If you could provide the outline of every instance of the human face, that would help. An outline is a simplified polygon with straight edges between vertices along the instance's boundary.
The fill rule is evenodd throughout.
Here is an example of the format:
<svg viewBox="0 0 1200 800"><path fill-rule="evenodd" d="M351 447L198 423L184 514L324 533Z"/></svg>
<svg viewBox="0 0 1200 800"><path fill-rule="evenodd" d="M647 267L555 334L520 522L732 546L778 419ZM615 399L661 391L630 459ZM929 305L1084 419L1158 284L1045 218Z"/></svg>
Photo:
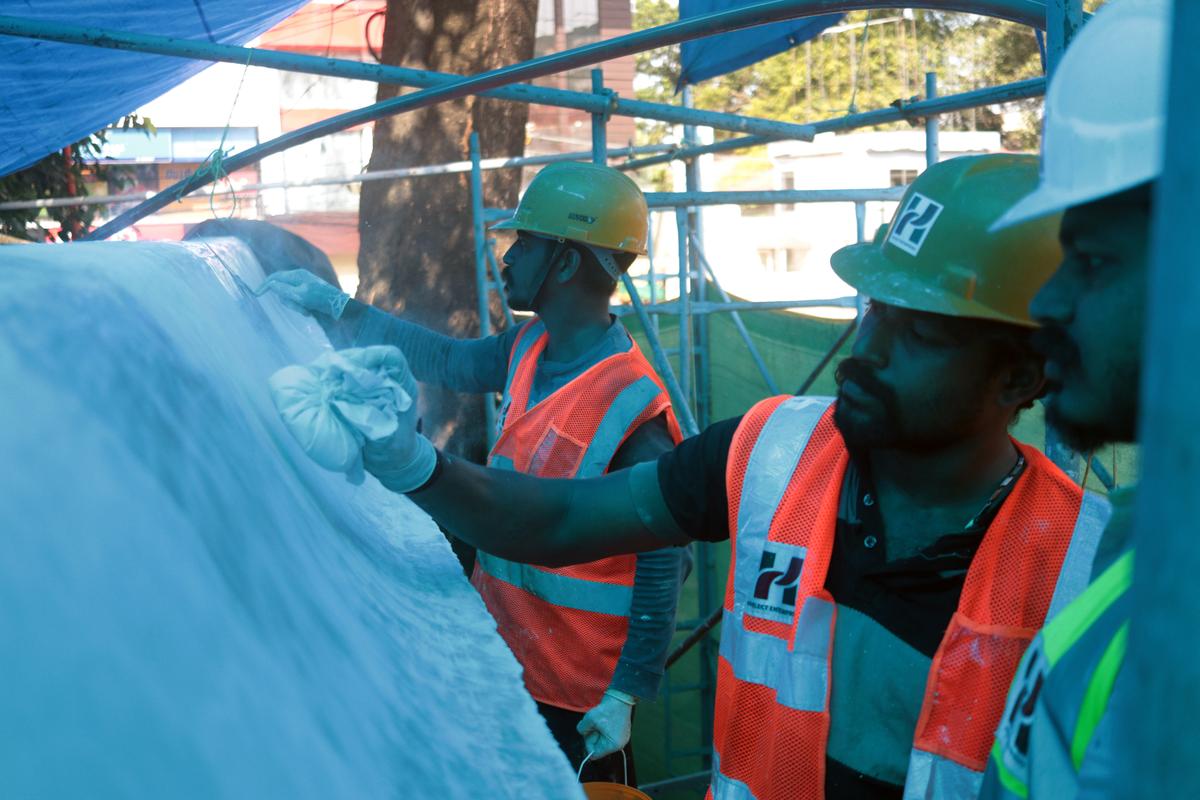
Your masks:
<svg viewBox="0 0 1200 800"><path fill-rule="evenodd" d="M1066 211L1059 231L1065 259L1031 303L1031 314L1043 326L1034 336L1033 345L1047 357L1046 418L1070 445L1083 452L1109 441L1135 440L1146 295L1146 270L1150 214L1148 189L1144 187Z"/></svg>
<svg viewBox="0 0 1200 800"><path fill-rule="evenodd" d="M513 245L502 256L504 267L501 273L509 308L519 311L535 311L539 295L552 261L559 251L558 243L520 230Z"/></svg>
<svg viewBox="0 0 1200 800"><path fill-rule="evenodd" d="M855 449L893 449L928 452L941 449L992 426L1006 424L1012 413L996 402L1001 380L994 370L992 352L983 332L987 323L910 310L872 301L860 324L851 355L837 367L838 398L834 420L848 445Z"/></svg>

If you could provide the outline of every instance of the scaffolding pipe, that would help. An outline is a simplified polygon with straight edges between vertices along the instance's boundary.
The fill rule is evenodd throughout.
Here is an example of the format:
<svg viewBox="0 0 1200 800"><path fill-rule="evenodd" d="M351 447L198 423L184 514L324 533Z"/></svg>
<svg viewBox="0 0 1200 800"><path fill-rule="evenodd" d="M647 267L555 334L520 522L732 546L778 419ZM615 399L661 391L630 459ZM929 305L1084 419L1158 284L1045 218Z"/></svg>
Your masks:
<svg viewBox="0 0 1200 800"><path fill-rule="evenodd" d="M591 114L592 153L591 151L593 163L600 165L607 165L607 128L608 110L606 101L605 110ZM603 70L595 67L591 72L592 93L599 97L606 97L606 90L604 86Z"/></svg>
<svg viewBox="0 0 1200 800"><path fill-rule="evenodd" d="M480 149L478 133L473 130L469 137L469 151L473 167L470 180L474 243L475 276L478 288L478 307L480 338L485 337L491 334L489 300L489 294L486 290L488 279L488 267L485 253L487 242L482 213L484 206L482 180L482 172L479 166L480 158ZM496 407L491 395L484 395L484 400L486 432L489 449L494 443L496 432Z"/></svg>
<svg viewBox="0 0 1200 800"><path fill-rule="evenodd" d="M462 79L459 75L340 59L163 36L119 31L0 15L0 34L64 43L258 67L416 88L430 88L449 84ZM687 112L677 106L612 97L599 98L590 93L520 84L478 93L499 99L577 109L591 113L605 113L656 120L677 124L689 122L741 133L766 133L792 138L811 138L811 133L801 125L711 111Z"/></svg>
<svg viewBox="0 0 1200 800"><path fill-rule="evenodd" d="M731 317L736 329L746 346L768 389L772 395L782 394L761 356L737 310L730 309ZM727 304L731 302L730 298L721 285L706 255L695 239L693 239L692 246L699 256L700 261L723 303Z"/></svg>
<svg viewBox="0 0 1200 800"><path fill-rule="evenodd" d="M759 205L806 203L892 201L899 201L907 187L897 187L852 189L734 191L645 193L649 208L670 208L718 205Z"/></svg>
<svg viewBox="0 0 1200 800"><path fill-rule="evenodd" d="M680 366L680 383L684 391L684 401L691 411L692 391L692 354L690 325L691 309L689 264L688 263L688 239L687 208L680 206L675 209L677 234L678 282L678 300L675 304L679 318L678 333L679 362Z"/></svg>
<svg viewBox="0 0 1200 800"><path fill-rule="evenodd" d="M684 400L685 396L655 329L650 323L647 311L638 294L630 276L626 272L622 277L622 282L630 296L635 312L641 322L660 375L667 385L669 391L676 399L676 412L685 436L695 436L699 430L690 408Z"/></svg>
<svg viewBox="0 0 1200 800"><path fill-rule="evenodd" d="M234 171L273 154L338 131L389 116L559 72L705 36L803 16L887 5L890 0L771 0L750 6L734 8L699 16L536 58L390 99L305 126L226 158L224 172ZM1045 24L1044 6L1033 0L941 0L935 3L925 0L936 8L983 14L1039 27ZM171 200L217 180L219 170L201 170L88 234L84 239L102 239L166 205ZM212 47L214 43L192 42L193 46Z"/></svg>
<svg viewBox="0 0 1200 800"><path fill-rule="evenodd" d="M313 188L325 186L338 186L382 180L390 180L470 172L473 166L470 160L433 165L364 172L349 176L320 178L301 181L285 181L248 184L234 187L234 193L296 188ZM21 201L0 202L0 211L7 210L93 205L108 205L139 201L154 197L157 192L138 192L129 194L73 198L51 198ZM479 166L484 171L589 159L593 158L593 150L523 157L482 159ZM647 145L611 149L607 150L608 158L618 158L641 152L659 152L670 149L670 145Z"/></svg>
<svg viewBox="0 0 1200 800"><path fill-rule="evenodd" d="M1046 20L1044 27L1046 34L1046 54L1045 71L1048 79L1052 75L1072 39L1082 25L1084 18L1082 0L1046 0L1045 5Z"/></svg>
<svg viewBox="0 0 1200 800"><path fill-rule="evenodd" d="M932 115L925 118L925 131L926 161L927 167L931 167L939 162L939 122L937 116ZM937 95L937 72L926 72L925 78L926 100L934 100Z"/></svg>
<svg viewBox="0 0 1200 800"><path fill-rule="evenodd" d="M1041 96L1045 94L1046 78L1039 77L1002 85L924 100L898 100L889 107L816 122L811 126L816 133L835 132L917 119L985 105L999 104ZM616 167L622 170L632 170L712 153L732 151L766 144L779 139L770 136L752 135L692 148L678 148L666 154L628 161Z"/></svg>

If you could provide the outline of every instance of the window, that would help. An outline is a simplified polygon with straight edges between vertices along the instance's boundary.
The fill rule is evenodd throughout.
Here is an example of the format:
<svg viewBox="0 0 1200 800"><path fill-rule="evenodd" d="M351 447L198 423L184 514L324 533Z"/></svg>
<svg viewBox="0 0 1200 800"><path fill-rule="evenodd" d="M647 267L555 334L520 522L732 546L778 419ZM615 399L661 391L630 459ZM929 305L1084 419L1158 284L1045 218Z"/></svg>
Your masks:
<svg viewBox="0 0 1200 800"><path fill-rule="evenodd" d="M798 272L803 269L804 263L809 251L810 247L790 247L785 251L786 264L785 269L789 272Z"/></svg>
<svg viewBox="0 0 1200 800"><path fill-rule="evenodd" d="M758 254L761 265L765 271L772 272L776 272L776 254L774 249L763 248L758 250Z"/></svg>
<svg viewBox="0 0 1200 800"><path fill-rule="evenodd" d="M915 169L892 169L890 172L890 186L902 186L910 184L915 181L919 171Z"/></svg>

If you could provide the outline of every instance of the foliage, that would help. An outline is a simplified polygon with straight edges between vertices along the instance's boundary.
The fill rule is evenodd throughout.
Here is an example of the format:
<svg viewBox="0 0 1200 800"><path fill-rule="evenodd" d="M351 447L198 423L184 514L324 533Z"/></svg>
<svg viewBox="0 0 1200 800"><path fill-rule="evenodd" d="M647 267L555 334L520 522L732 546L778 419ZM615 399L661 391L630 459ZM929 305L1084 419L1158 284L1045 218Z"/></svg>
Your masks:
<svg viewBox="0 0 1200 800"><path fill-rule="evenodd" d="M0 177L0 199L7 201L30 200L87 195L86 181L90 170L97 181L106 181L119 189L132 183L131 172L127 167L105 164L99 160L101 149L106 139L106 128L47 156L25 169ZM41 209L25 209L0 211L0 233L22 239L43 240L49 235L37 220L48 218L60 223L59 237L65 242L87 231L98 210L97 206L84 205ZM143 130L148 137L156 134L152 120L131 113L111 127ZM30 234L31 223L40 234Z"/></svg>
<svg viewBox="0 0 1200 800"><path fill-rule="evenodd" d="M1043 74L1036 38L1028 28L990 18L941 11L888 9L848 13L841 25L809 42L748 67L702 83L693 89L696 107L796 122L810 122L888 106L895 101L924 95L925 72L937 72L940 93L947 94L1030 78ZM1020 149L1037 147L1039 99L972 110L941 116L943 128L950 130L1003 130L1005 146ZM637 57L638 98L671 103L680 69L678 46L642 53ZM636 0L634 27L639 29L672 21L678 16L674 0ZM664 124L647 123L641 127L642 137L651 142L664 140L669 132ZM1087 0L1089 11L1099 5L1099 0Z"/></svg>

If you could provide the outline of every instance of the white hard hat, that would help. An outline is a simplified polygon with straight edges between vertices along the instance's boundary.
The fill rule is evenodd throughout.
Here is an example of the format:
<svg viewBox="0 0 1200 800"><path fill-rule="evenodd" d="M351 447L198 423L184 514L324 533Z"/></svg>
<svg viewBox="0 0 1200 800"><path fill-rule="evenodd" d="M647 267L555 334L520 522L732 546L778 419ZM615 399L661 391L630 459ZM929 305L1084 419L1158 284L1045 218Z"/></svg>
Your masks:
<svg viewBox="0 0 1200 800"><path fill-rule="evenodd" d="M1052 78L1046 97L1042 147L1041 178L1038 187L994 223L993 229L1003 228L1026 220L1097 200L1157 178L1162 170L1166 109L1166 81L1171 9L1167 0L1111 0L1085 25L1069 47Z"/></svg>

